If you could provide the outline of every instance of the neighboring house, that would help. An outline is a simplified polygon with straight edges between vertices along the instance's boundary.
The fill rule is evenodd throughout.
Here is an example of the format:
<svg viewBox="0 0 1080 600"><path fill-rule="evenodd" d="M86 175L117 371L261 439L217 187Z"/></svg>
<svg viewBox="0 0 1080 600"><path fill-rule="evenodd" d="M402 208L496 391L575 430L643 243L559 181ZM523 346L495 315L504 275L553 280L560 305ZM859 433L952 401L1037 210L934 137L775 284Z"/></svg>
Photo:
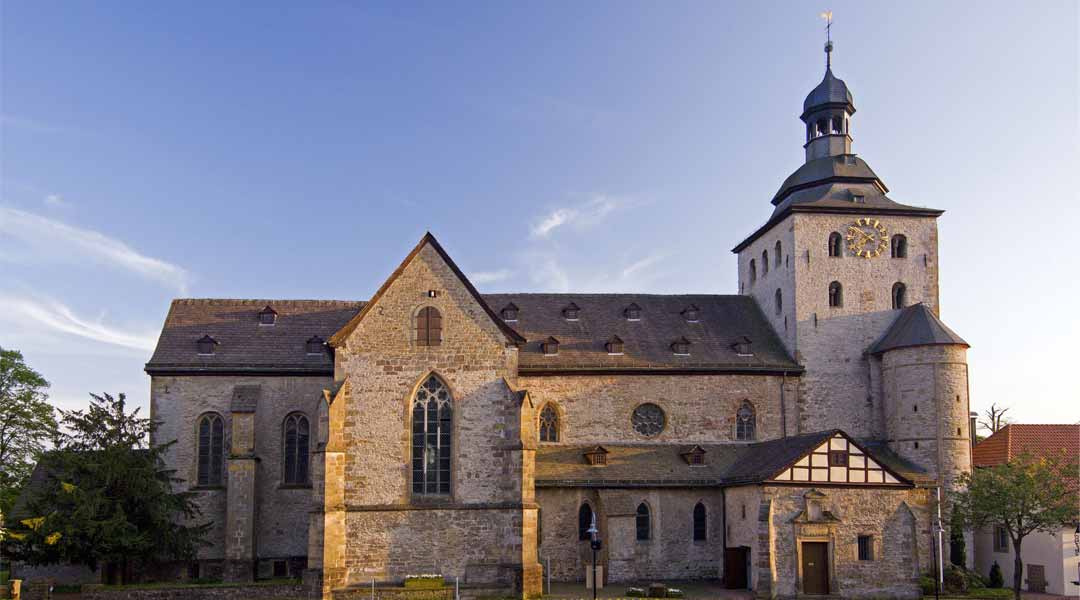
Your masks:
<svg viewBox="0 0 1080 600"><path fill-rule="evenodd" d="M1074 539L1077 523L1065 524L1054 535L1040 532L1031 534L1022 541L1022 556L1024 564L1023 588L1030 591L1044 591L1051 594L1078 596L1080 588L1075 582L1080 578L1080 559L1077 555ZM973 463L975 468L992 466L1005 463L1025 453L1036 457L1057 454L1064 450L1072 457L1080 457L1080 424L1066 425L1040 424L1010 424L974 446ZM990 530L977 531L975 535L975 555L977 571L984 576L988 575L992 564L996 561L1000 567L1007 586L1013 581L1014 555L1011 540L1003 527L996 527Z"/></svg>

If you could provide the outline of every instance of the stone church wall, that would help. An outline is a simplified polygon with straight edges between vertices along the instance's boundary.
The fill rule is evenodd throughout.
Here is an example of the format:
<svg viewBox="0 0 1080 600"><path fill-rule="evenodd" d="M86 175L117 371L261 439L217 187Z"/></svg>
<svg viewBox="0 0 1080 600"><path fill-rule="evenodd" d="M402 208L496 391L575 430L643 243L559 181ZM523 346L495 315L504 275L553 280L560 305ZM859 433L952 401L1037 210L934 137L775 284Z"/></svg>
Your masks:
<svg viewBox="0 0 1080 600"><path fill-rule="evenodd" d="M197 425L199 416L209 412L219 413L225 421L225 448L231 447L231 403L234 388L239 385L261 385L261 396L255 415L255 453L259 460L256 474L257 506L236 506L236 510L252 510L257 514L256 555L264 560L307 556L307 514L311 507L311 489L302 487L292 489L282 488L283 451L282 428L285 417L294 412L304 413L314 427L316 419L316 408L322 389L330 385L332 378L325 376L156 376L151 377L151 417L162 422L154 437L157 442L176 441L165 459L191 487L196 482ZM214 523L208 539L212 544L199 550L199 559L224 559L227 492L224 484L221 488L198 490L196 501L202 511L202 518ZM224 475L226 485L229 471L225 468Z"/></svg>
<svg viewBox="0 0 1080 600"><path fill-rule="evenodd" d="M560 414L560 443L577 444L608 443L713 443L733 440L735 436L735 415L744 400L750 400L756 411L757 441L782 437L785 418L791 435L795 419L789 414L781 414L781 385L784 380L781 376L747 375L705 375L683 376L653 375L609 375L605 376L521 376L518 385L528 390L538 413L547 402L555 402ZM635 407L644 402L656 403L664 410L667 424L658 436L647 438L632 430L631 415ZM798 378L788 377L784 396L788 412L794 408Z"/></svg>
<svg viewBox="0 0 1080 600"><path fill-rule="evenodd" d="M877 598L890 597L919 598L918 575L931 567L930 526L931 498L927 489L840 488L834 487L765 486L761 503L767 502L776 580L771 582L773 595L795 597L801 584L799 541L804 539L826 541L830 544L830 593L845 597ZM812 488L824 494L821 507L836 517L836 522L827 524L801 525L793 521L807 508L805 496ZM858 560L858 539L860 535L872 535L873 559L862 561Z"/></svg>
<svg viewBox="0 0 1080 600"><path fill-rule="evenodd" d="M345 455L343 478L346 511L343 560L347 582L398 580L406 575L434 570L446 576L457 576L472 584L508 585L515 586L515 578L529 577L527 585L539 587L539 572L535 557L535 511L531 486L534 440L530 433L523 446L522 423L532 422L531 408L512 393L517 367L517 351L431 245L425 245L382 292L336 354L337 378L350 382L342 432ZM448 497L414 495L411 488L411 436L412 402L416 388L433 372L447 384L453 398L451 493ZM436 308L442 316L442 343L436 347L416 344L413 316L427 305Z"/></svg>
<svg viewBox="0 0 1080 600"><path fill-rule="evenodd" d="M590 542L578 540L578 512L582 503L587 501L596 513L603 547L597 560L604 568L606 581L613 584L653 579L657 580L719 578L722 566L723 510L721 492L717 489L687 489L593 490L577 488L540 488L537 493L542 518L540 551L541 563L546 569L550 563L552 579L556 581L583 581L592 559ZM650 508L651 536L647 541L636 539L636 508L643 502ZM693 509L700 501L706 508L707 535L705 540L693 540Z"/></svg>

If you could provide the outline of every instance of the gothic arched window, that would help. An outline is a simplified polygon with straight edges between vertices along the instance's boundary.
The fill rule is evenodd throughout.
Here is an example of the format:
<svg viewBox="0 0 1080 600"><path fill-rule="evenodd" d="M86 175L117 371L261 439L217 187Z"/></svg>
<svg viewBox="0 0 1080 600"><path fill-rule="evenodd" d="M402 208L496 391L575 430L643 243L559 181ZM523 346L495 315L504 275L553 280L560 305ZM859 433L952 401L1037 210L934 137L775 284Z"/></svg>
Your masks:
<svg viewBox="0 0 1080 600"><path fill-rule="evenodd" d="M744 401L736 413L736 440L743 441L751 441L755 439L756 431L756 415L753 406L748 402Z"/></svg>
<svg viewBox="0 0 1080 600"><path fill-rule="evenodd" d="M210 412L200 417L198 425L197 460L197 475L196 480L198 486L217 486L223 484L224 442L224 422L221 416Z"/></svg>
<svg viewBox="0 0 1080 600"><path fill-rule="evenodd" d="M750 259L749 264L749 273L750 283L752 284L756 282L757 276L756 264L754 259Z"/></svg>
<svg viewBox="0 0 1080 600"><path fill-rule="evenodd" d="M829 284L828 293L828 302L830 307L842 307L843 303L843 295L841 283L834 281Z"/></svg>
<svg viewBox="0 0 1080 600"><path fill-rule="evenodd" d="M907 237L901 234L893 235L891 242L891 252L892 258L907 258Z"/></svg>
<svg viewBox="0 0 1080 600"><path fill-rule="evenodd" d="M707 515L705 506L700 502L695 505L693 512L693 541L703 541L707 540Z"/></svg>
<svg viewBox="0 0 1080 600"><path fill-rule="evenodd" d="M430 375L417 390L413 401L412 422L412 489L414 494L432 495L437 494L446 495L450 493L450 475L452 428L452 399L446 386L436 375Z"/></svg>
<svg viewBox="0 0 1080 600"><path fill-rule="evenodd" d="M892 309L903 309L906 305L906 286L900 282L896 282L892 288Z"/></svg>
<svg viewBox="0 0 1080 600"><path fill-rule="evenodd" d="M559 442L559 416L557 411L553 404L549 403L542 408L539 417L539 438L541 442Z"/></svg>
<svg viewBox="0 0 1080 600"><path fill-rule="evenodd" d="M778 315L782 314L783 307L782 298L782 292L780 288L777 288L774 295L775 305L775 313Z"/></svg>
<svg viewBox="0 0 1080 600"><path fill-rule="evenodd" d="M643 502L637 507L636 514L636 539L640 541L645 541L650 539L651 528L649 507Z"/></svg>
<svg viewBox="0 0 1080 600"><path fill-rule="evenodd" d="M762 276L766 276L769 271L769 265L768 254L767 250L763 250L762 253L761 260L762 272Z"/></svg>
<svg viewBox="0 0 1080 600"><path fill-rule="evenodd" d="M774 252L774 266L778 268L782 266L782 246L780 241L777 241L775 245Z"/></svg>
<svg viewBox="0 0 1080 600"><path fill-rule="evenodd" d="M309 443L310 437L308 420L303 414L290 414L284 421L283 439L284 453L284 484L300 485L308 483L309 451Z"/></svg>
<svg viewBox="0 0 1080 600"><path fill-rule="evenodd" d="M590 538L589 530L592 524L593 515L593 511L588 503L583 503L579 509L578 518L578 540L589 540Z"/></svg>
<svg viewBox="0 0 1080 600"><path fill-rule="evenodd" d="M437 309L433 307L424 307L418 312L415 320L416 342L418 346L437 346L441 344L441 315Z"/></svg>
<svg viewBox="0 0 1080 600"><path fill-rule="evenodd" d="M830 234L828 242L828 257L840 257L842 252L842 236L836 232Z"/></svg>

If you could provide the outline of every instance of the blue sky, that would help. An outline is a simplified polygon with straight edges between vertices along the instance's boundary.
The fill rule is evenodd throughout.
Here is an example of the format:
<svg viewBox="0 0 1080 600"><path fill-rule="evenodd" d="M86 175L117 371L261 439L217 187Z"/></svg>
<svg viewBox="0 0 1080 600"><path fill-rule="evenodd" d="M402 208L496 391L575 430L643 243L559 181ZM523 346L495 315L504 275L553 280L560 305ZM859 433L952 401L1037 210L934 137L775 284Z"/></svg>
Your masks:
<svg viewBox="0 0 1080 600"><path fill-rule="evenodd" d="M1070 376L1080 324L1073 229L1077 221L1078 3L868 3L543 2L531 3L88 3L11 1L0 5L0 345L17 348L53 383L52 398L62 408L85 405L87 391L123 392L145 405L149 384L142 370L172 297L368 298L427 228L432 230L482 291L611 291L736 293L734 245L767 219L779 183L803 162L801 101L823 75L823 9L834 10L835 70L855 96L854 149L883 177L897 201L940 208L942 317L970 343L973 405L1006 404L1022 422L1080 421L1080 388Z"/></svg>

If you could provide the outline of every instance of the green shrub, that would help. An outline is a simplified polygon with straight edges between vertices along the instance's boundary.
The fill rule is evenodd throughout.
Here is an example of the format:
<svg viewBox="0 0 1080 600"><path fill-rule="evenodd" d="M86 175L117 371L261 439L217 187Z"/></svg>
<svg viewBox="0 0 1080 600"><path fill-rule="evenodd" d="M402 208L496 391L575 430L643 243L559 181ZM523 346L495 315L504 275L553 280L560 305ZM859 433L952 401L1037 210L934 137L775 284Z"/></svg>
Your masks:
<svg viewBox="0 0 1080 600"><path fill-rule="evenodd" d="M8 571L0 571L0 584L5 584L8 582L9 578L10 575Z"/></svg>
<svg viewBox="0 0 1080 600"><path fill-rule="evenodd" d="M924 596L931 596L935 594L935 580L932 576L922 575L919 579L919 585Z"/></svg>
<svg viewBox="0 0 1080 600"><path fill-rule="evenodd" d="M968 597L983 600L1005 600L1013 597L1013 590L1006 588L973 588L969 590Z"/></svg>
<svg viewBox="0 0 1080 600"><path fill-rule="evenodd" d="M1004 581L1001 569L996 560L992 565L989 574L988 587L995 589L1002 588L1004 584Z"/></svg>
<svg viewBox="0 0 1080 600"><path fill-rule="evenodd" d="M422 576L406 576L404 582L404 587L410 589L440 589L445 587L445 579L440 575L424 575Z"/></svg>

